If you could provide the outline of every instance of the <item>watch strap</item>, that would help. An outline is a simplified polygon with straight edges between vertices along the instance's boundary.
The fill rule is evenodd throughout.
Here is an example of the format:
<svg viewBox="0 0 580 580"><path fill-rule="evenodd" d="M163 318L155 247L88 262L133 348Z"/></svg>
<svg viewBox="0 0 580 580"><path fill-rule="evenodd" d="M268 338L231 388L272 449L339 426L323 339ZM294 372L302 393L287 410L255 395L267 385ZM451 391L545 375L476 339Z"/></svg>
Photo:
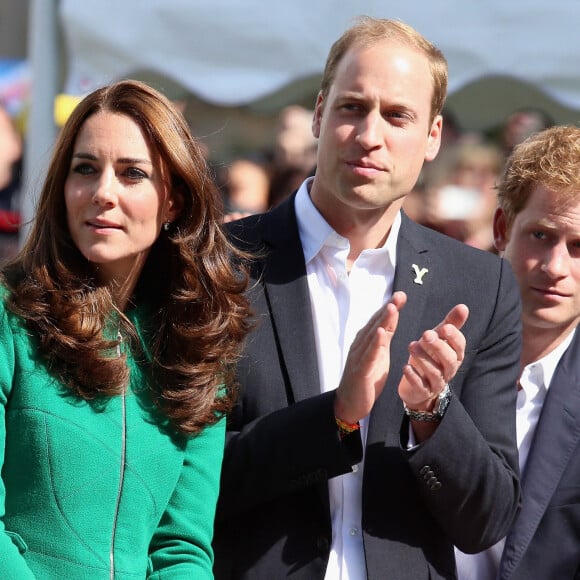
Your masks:
<svg viewBox="0 0 580 580"><path fill-rule="evenodd" d="M423 422L439 422L443 417L449 403L452 393L449 384L446 385L438 396L434 409L430 412L424 411L420 411L409 409L404 403L404 409L406 414L411 420Z"/></svg>

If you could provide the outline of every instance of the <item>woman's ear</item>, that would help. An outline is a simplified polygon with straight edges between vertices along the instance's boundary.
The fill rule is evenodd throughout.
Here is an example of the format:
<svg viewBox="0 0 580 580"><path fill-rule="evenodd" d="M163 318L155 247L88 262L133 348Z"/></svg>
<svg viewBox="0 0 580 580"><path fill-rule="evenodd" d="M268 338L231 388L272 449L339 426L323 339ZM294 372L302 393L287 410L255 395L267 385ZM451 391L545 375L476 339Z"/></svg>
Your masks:
<svg viewBox="0 0 580 580"><path fill-rule="evenodd" d="M170 193L167 199L166 205L164 213L163 222L172 222L176 220L182 212L184 204L184 199L182 191L178 188L174 188Z"/></svg>

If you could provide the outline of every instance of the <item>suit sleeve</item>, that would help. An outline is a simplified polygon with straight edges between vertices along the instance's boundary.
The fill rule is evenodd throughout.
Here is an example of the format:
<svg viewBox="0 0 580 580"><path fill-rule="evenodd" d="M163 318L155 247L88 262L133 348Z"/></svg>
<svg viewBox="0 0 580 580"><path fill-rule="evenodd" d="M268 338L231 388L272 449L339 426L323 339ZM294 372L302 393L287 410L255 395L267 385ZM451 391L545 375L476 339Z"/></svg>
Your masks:
<svg viewBox="0 0 580 580"><path fill-rule="evenodd" d="M200 434L191 438L188 442L181 474L168 506L160 521L150 547L150 571L149 580L166 580L213 579L213 551L211 545L220 474L224 447L225 418L215 424L205 428Z"/></svg>
<svg viewBox="0 0 580 580"><path fill-rule="evenodd" d="M475 352L471 352L468 339L465 377L459 380L457 389L444 417L433 436L421 446L407 454L409 464L415 476L421 496L439 525L458 548L467 553L478 552L494 544L506 535L515 517L520 501L515 423L515 412L521 343L521 309L517 284L511 268L502 260L501 270L495 308L483 337ZM406 422L402 428L402 437L406 428Z"/></svg>
<svg viewBox="0 0 580 580"><path fill-rule="evenodd" d="M34 575L27 565L21 553L26 550L23 540L17 535L6 529L4 524L6 491L4 481L0 479L0 577L6 580L27 580L34 579ZM15 362L13 337L4 308L3 303L0 303L0 445L0 469L2 469L4 460L6 440L6 407L12 386Z"/></svg>
<svg viewBox="0 0 580 580"><path fill-rule="evenodd" d="M228 431L218 511L218 519L225 519L280 497L306 488L351 471L351 467L362 459L362 443L358 431L340 441L334 417L334 391L309 398L261 417L236 430L236 424Z"/></svg>

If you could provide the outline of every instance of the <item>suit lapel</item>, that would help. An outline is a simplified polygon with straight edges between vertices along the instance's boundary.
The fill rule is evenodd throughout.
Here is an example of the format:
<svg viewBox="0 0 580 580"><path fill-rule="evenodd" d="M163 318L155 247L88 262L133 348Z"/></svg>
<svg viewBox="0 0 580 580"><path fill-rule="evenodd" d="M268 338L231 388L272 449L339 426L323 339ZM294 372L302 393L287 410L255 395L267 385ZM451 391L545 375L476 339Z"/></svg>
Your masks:
<svg viewBox="0 0 580 580"><path fill-rule="evenodd" d="M509 578L526 551L553 495L572 454L576 452L580 439L580 360L580 332L577 331L572 343L563 356L557 368L551 383L545 400L529 454L522 481L523 499L521 511L506 541L501 568L501 578Z"/></svg>
<svg viewBox="0 0 580 580"><path fill-rule="evenodd" d="M269 251L263 276L264 288L281 353L295 401L299 401L319 393L319 375L310 301L303 252L299 237L295 213L294 196L264 216L264 238ZM375 405L369 425L369 441L383 440L390 423L393 428L393 421L384 420L388 417L396 421L395 430L399 429L402 407L397 391L403 366L408 360L408 343L416 339L423 330L420 326L430 289L431 280L428 248L418 227L403 214L397 249L397 260L394 283L394 290L406 291L408 302L401 314L399 326L391 347L391 369L385 390Z"/></svg>
<svg viewBox="0 0 580 580"><path fill-rule="evenodd" d="M265 215L264 237L270 249L264 274L264 289L279 347L279 351L287 373L294 401L299 401L319 393L319 375L309 293L302 247L299 236L294 206L293 196L270 213Z"/></svg>
<svg viewBox="0 0 580 580"><path fill-rule="evenodd" d="M401 313L398 327L391 345L391 361L390 370L385 389L376 403L370 418L367 444L377 441L384 441L388 430L399 432L403 409L397 390L402 373L402 367L407 363L409 355L408 346L412 340L416 340L423 330L420 326L429 293L432 277L429 272L431 265L427 248L419 229L403 213L397 248L396 265L394 283L394 291L401 290L407 294L407 303Z"/></svg>

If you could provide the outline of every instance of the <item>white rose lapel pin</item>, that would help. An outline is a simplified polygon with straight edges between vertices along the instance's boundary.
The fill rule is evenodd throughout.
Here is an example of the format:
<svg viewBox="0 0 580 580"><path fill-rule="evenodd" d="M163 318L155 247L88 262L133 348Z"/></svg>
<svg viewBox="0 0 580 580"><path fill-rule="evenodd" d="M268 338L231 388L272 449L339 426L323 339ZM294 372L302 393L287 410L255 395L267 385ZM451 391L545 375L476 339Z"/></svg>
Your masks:
<svg viewBox="0 0 580 580"><path fill-rule="evenodd" d="M424 267L422 268L416 264L412 264L412 268L414 275L413 283L420 285L423 285L423 280L425 276L429 271L428 269Z"/></svg>

